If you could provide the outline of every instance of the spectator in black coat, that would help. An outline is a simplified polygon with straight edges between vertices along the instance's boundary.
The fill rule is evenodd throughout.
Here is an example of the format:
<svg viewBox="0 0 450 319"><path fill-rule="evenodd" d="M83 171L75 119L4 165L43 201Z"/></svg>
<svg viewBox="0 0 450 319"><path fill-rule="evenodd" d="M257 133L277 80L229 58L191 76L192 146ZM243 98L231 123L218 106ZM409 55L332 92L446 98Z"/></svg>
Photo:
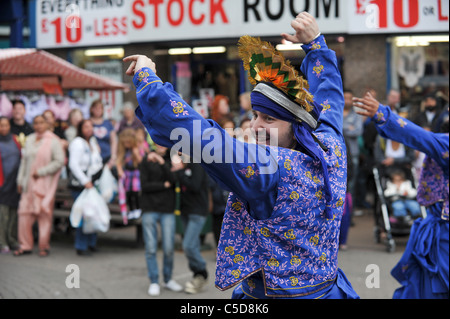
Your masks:
<svg viewBox="0 0 450 319"><path fill-rule="evenodd" d="M147 268L150 281L150 285L147 293L152 296L157 296L160 294L159 275L157 260L158 239L157 224L160 223L162 235L161 233L163 251L164 255L163 266L164 287L173 291L181 291L182 287L172 279L174 256L175 230L176 221L174 213L175 207L175 179L171 169L171 163L168 150L164 147L156 145L156 152L149 153L140 164L141 194L140 203L142 211L142 227L145 244Z"/></svg>

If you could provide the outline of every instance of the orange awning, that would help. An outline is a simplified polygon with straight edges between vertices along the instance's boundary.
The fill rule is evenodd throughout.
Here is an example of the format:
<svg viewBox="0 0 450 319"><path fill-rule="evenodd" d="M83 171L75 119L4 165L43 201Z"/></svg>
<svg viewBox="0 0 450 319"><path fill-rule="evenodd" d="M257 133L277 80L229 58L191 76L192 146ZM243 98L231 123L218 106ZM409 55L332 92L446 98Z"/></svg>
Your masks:
<svg viewBox="0 0 450 319"><path fill-rule="evenodd" d="M63 90L74 89L107 90L114 90L119 89L124 90L128 90L128 85L120 82L114 81L78 67L54 55L42 50L34 49L24 49L11 48L7 49L0 49L0 91L43 91L45 87L60 85Z"/></svg>

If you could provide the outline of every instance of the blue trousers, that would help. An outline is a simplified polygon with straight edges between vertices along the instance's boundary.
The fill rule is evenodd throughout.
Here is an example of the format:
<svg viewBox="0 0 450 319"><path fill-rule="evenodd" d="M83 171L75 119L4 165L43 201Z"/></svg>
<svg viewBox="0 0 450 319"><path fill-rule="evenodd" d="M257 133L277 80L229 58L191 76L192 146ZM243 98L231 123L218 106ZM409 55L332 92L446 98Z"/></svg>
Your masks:
<svg viewBox="0 0 450 319"><path fill-rule="evenodd" d="M200 235L206 221L206 217L199 215L192 214L187 216L181 215L184 227L183 249L188 260L190 270L194 272L194 274L201 273L206 271L206 263L201 254L200 250L201 248Z"/></svg>
<svg viewBox="0 0 450 319"><path fill-rule="evenodd" d="M393 213L395 217L403 217L407 216L408 211L410 212L413 217L419 217L421 213L420 206L417 201L413 200L399 200L392 203Z"/></svg>
<svg viewBox="0 0 450 319"><path fill-rule="evenodd" d="M159 283L159 274L157 262L158 237L157 228L157 224L160 223L162 235L162 245L164 257L163 262L163 270L164 282L166 283L171 280L173 268L174 258L175 225L175 215L172 213L146 212L142 214L142 226L145 245L145 254L148 273L151 283Z"/></svg>

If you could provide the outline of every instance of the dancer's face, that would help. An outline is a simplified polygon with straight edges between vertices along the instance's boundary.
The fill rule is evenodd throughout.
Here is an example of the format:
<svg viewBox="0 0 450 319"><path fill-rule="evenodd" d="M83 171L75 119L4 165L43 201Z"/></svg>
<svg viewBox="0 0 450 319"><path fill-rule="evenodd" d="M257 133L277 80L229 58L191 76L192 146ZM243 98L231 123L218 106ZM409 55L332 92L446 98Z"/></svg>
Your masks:
<svg viewBox="0 0 450 319"><path fill-rule="evenodd" d="M296 143L293 132L291 123L281 120L280 120L261 112L253 110L253 117L250 124L252 132L255 134L257 144L264 145L270 145L279 146L285 148L294 148Z"/></svg>

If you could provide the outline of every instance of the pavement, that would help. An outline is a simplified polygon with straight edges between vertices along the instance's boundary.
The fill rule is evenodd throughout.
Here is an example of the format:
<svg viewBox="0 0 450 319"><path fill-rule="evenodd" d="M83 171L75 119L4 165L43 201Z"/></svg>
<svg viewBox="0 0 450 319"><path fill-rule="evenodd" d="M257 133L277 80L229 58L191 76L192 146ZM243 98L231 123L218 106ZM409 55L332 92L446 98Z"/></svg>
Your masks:
<svg viewBox="0 0 450 319"><path fill-rule="evenodd" d="M150 297L147 293L149 282L147 275L144 246L135 244L135 227L113 227L106 233L99 234L98 246L99 251L91 257L83 257L76 255L73 245L73 235L57 232L52 233L51 250L49 257L39 257L36 245L32 254L14 258L13 254L0 255L0 299L184 299L188 300L199 299L230 299L232 291L220 292L214 285L215 263L215 243L211 233L207 234L204 243L205 248L202 253L206 261L209 274L208 284L202 292L194 295L162 289L160 297ZM391 299L394 291L400 286L389 273L400 259L407 243L408 236L396 238L396 248L394 252L388 253L385 245L375 243L373 233L374 222L370 211L365 211L363 215L353 217L354 226L349 229L348 249L339 253L339 266L347 276L353 287L362 299ZM192 274L188 268L187 261L183 252L177 248L172 279L183 285L192 278ZM162 251L158 250L158 256L160 268L162 264ZM177 235L177 247L181 247L181 237Z"/></svg>

